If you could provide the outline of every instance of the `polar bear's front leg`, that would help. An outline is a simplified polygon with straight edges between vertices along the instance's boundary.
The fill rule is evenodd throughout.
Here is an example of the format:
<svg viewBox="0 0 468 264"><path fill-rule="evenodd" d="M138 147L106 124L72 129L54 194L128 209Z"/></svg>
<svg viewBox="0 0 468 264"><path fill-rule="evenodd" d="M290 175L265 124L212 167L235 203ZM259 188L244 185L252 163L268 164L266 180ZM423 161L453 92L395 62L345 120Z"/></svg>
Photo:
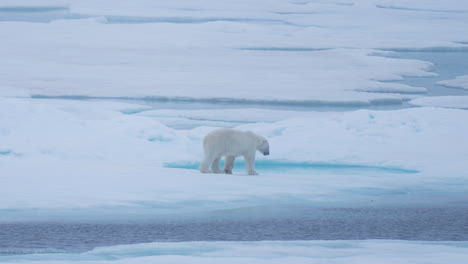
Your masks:
<svg viewBox="0 0 468 264"><path fill-rule="evenodd" d="M225 161L224 172L227 174L232 174L232 170L234 166L234 164L235 156L226 156Z"/></svg>
<svg viewBox="0 0 468 264"><path fill-rule="evenodd" d="M216 157L213 162L211 166L212 172L215 173L221 173L224 172L220 170L219 166L221 157Z"/></svg>
<svg viewBox="0 0 468 264"><path fill-rule="evenodd" d="M255 170L254 166L255 160L255 152L251 153L249 152L244 155L244 158L246 166L247 173L250 175L258 175L258 174Z"/></svg>
<svg viewBox="0 0 468 264"><path fill-rule="evenodd" d="M205 154L205 156L201 165L200 166L200 172L204 173L208 173L210 172L209 167L212 163L213 161L213 157L211 155L207 154Z"/></svg>

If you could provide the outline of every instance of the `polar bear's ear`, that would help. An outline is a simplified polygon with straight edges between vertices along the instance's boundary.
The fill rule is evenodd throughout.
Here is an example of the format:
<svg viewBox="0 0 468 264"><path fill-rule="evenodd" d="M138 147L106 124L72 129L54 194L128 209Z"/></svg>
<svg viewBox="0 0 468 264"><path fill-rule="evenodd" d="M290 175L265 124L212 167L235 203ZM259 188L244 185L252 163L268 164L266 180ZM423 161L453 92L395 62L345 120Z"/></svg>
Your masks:
<svg viewBox="0 0 468 264"><path fill-rule="evenodd" d="M252 131L252 133L255 137L256 142L258 147L261 147L266 145L264 144L268 145L268 141L262 136L254 133Z"/></svg>
<svg viewBox="0 0 468 264"><path fill-rule="evenodd" d="M261 149L265 149L265 147L268 147L268 142L265 138L261 137L258 137L257 142L259 148Z"/></svg>

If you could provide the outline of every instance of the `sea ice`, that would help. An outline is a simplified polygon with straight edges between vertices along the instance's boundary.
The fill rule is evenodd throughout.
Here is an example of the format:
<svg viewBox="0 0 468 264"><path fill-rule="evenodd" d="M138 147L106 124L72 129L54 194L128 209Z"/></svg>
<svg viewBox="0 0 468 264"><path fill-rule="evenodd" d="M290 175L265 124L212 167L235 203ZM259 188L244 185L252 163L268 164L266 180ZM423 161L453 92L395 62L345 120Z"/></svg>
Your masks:
<svg viewBox="0 0 468 264"><path fill-rule="evenodd" d="M407 77L435 77L433 64L429 62L391 57L392 51L418 50L427 51L467 50L467 5L458 1L439 2L435 1L416 2L367 0L357 2L309 1L246 1L222 2L213 0L158 2L146 0L129 1L54 1L6 0L0 3L0 55L3 62L0 73L0 164L2 168L0 210L2 219L37 218L33 210L69 210L77 214L107 212L118 213L122 207L144 213L207 210L289 200L314 203L407 204L410 199L415 203L459 204L466 201L467 112L455 109L419 108L391 111L364 110L338 113L253 109L255 105L363 107L388 104L400 105L413 99L410 104L441 105L440 100L449 100L452 108L455 102L451 98L415 99L426 93L426 88L396 83ZM270 139L272 156L258 158L261 177L244 177L221 175L201 175L193 168L201 158L201 139L216 126L234 127L256 131ZM211 110L152 109L128 99L145 99L163 102L249 104L249 109ZM317 164L337 168L374 168L367 171L313 170ZM46 15L47 21L31 19L35 14ZM291 173L290 168L303 170L299 173Z"/></svg>

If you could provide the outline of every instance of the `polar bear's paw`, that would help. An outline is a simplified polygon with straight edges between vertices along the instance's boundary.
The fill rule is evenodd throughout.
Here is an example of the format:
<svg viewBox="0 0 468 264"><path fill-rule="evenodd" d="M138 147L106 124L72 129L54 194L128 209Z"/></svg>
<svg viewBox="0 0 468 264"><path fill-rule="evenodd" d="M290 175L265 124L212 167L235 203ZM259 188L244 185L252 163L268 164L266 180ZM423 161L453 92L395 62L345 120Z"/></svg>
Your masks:
<svg viewBox="0 0 468 264"><path fill-rule="evenodd" d="M250 170L248 173L248 175L260 175L254 170Z"/></svg>

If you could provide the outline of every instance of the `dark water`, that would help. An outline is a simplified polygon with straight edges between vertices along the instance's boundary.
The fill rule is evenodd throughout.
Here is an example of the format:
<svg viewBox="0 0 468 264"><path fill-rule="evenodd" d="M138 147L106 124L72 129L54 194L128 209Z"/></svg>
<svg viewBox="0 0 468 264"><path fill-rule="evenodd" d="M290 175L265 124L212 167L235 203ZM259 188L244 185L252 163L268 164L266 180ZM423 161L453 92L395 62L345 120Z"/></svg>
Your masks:
<svg viewBox="0 0 468 264"><path fill-rule="evenodd" d="M268 215L248 214L231 218L215 216L203 219L172 221L152 221L125 223L29 222L17 223L0 223L0 255L11 255L45 251L52 249L67 252L83 252L98 246L105 246L163 241L247 241L270 240L344 240L367 239L390 239L432 241L464 241L468 240L468 208L300 208L291 209L292 213L276 216Z"/></svg>

